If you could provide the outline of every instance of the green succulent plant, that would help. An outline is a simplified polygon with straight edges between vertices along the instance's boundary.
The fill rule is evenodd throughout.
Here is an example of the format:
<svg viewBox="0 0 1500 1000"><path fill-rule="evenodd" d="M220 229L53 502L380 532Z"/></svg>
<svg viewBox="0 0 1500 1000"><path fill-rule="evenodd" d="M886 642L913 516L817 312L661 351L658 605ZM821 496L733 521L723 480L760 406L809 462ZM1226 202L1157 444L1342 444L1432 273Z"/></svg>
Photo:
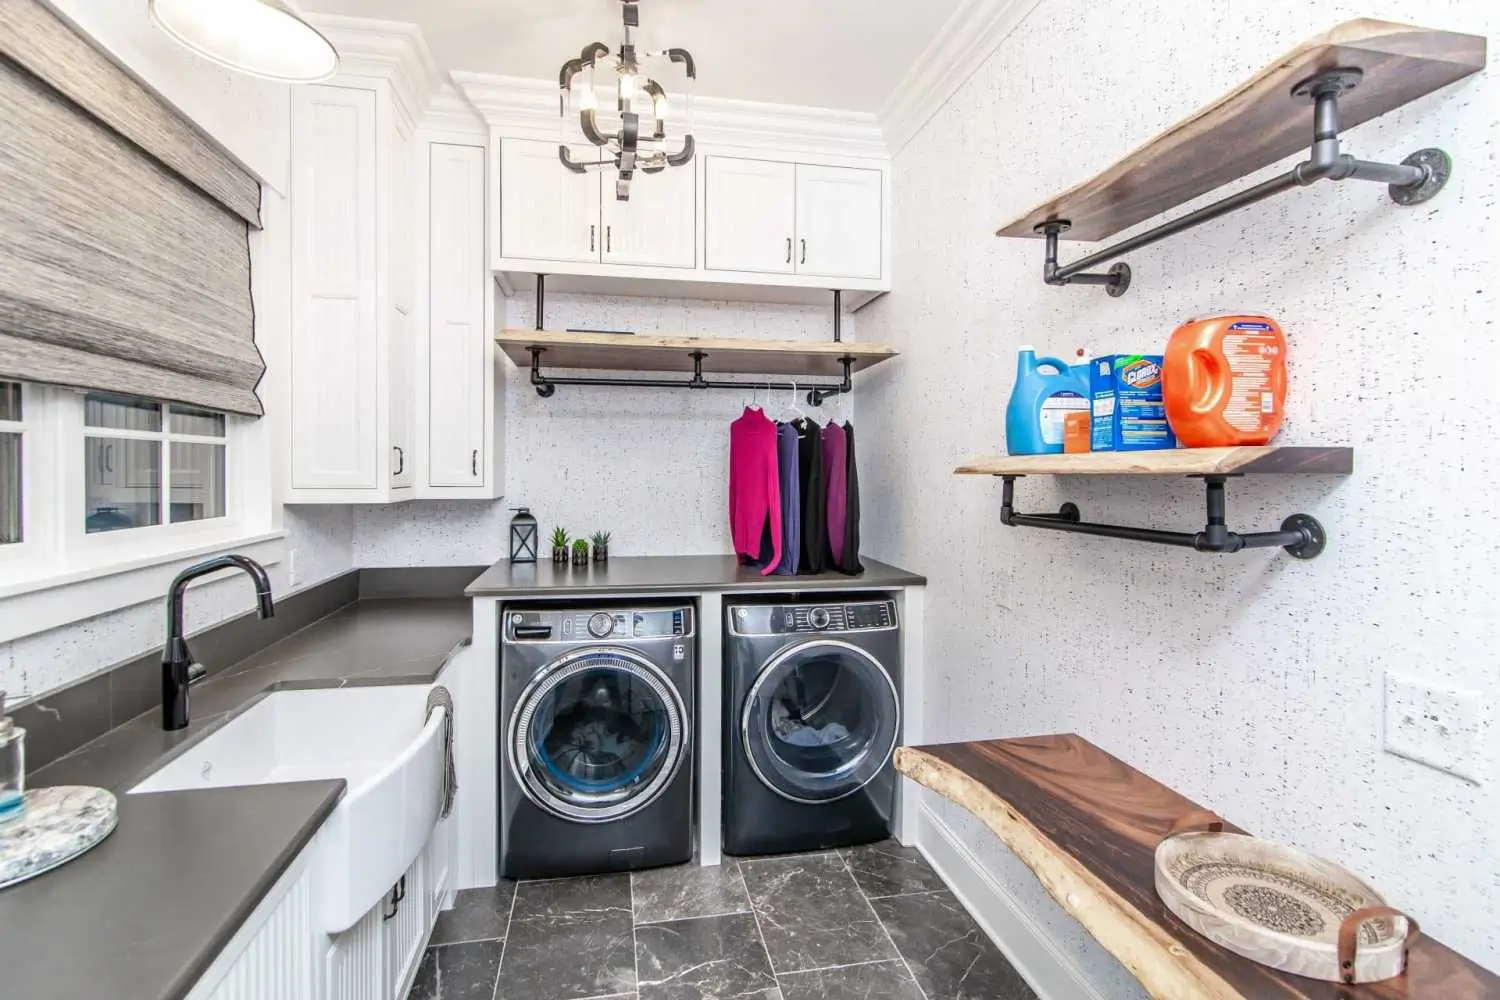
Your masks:
<svg viewBox="0 0 1500 1000"><path fill-rule="evenodd" d="M569 537L567 531L561 527L554 527L551 536L551 542L554 547L559 548L567 548L569 541Z"/></svg>
<svg viewBox="0 0 1500 1000"><path fill-rule="evenodd" d="M573 541L572 546L574 553L587 553L589 548L589 541L580 538Z"/></svg>
<svg viewBox="0 0 1500 1000"><path fill-rule="evenodd" d="M595 547L608 548L611 538L611 533L607 531L596 531L591 537L592 542Z"/></svg>

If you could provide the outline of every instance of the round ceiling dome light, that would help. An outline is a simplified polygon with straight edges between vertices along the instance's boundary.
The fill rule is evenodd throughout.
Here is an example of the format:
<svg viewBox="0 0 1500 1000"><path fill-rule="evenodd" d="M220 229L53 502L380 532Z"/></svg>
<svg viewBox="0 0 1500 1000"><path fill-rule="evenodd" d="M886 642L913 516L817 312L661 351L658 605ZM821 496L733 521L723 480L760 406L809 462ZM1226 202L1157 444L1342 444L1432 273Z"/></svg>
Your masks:
<svg viewBox="0 0 1500 1000"><path fill-rule="evenodd" d="M152 19L175 40L205 58L230 69L265 78L289 82L313 82L333 76L340 60L333 44L304 19L287 0L149 0Z"/></svg>

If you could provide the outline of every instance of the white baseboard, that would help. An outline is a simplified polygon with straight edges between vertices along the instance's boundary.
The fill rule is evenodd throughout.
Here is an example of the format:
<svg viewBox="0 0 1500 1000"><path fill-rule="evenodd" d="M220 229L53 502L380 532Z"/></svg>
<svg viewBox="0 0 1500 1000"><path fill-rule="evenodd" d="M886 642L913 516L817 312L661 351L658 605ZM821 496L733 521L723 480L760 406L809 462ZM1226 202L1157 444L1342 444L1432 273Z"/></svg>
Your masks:
<svg viewBox="0 0 1500 1000"><path fill-rule="evenodd" d="M1058 949L1054 942L1024 913L1012 896L992 877L952 831L924 804L918 810L917 847L952 891L1042 1000L1105 1000L1070 957Z"/></svg>

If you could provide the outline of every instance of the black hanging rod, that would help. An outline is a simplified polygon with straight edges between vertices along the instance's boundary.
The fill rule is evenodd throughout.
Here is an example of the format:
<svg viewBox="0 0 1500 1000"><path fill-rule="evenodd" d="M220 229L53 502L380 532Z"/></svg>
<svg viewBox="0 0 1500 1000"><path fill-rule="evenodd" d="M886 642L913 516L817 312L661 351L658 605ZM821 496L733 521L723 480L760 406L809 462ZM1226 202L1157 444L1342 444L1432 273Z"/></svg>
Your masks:
<svg viewBox="0 0 1500 1000"><path fill-rule="evenodd" d="M1015 512L1013 504L1014 481L1019 476L1003 476L1001 522L1008 526L1033 527L1190 548L1203 552L1231 553L1250 548L1282 547L1295 558L1309 560L1321 554L1326 546L1326 534L1320 523L1310 515L1294 514L1284 519L1279 530L1241 534L1229 530L1226 521L1225 482L1228 477L1221 475L1202 476L1206 484L1207 516L1205 527L1199 532L1177 532L1082 521L1079 508L1071 502L1064 503L1056 513L1030 514Z"/></svg>
<svg viewBox="0 0 1500 1000"><path fill-rule="evenodd" d="M1313 136L1309 159L1277 176L1064 266L1057 263L1059 235L1072 228L1068 219L1050 220L1033 227L1046 238L1043 279L1048 285L1103 285L1111 297L1123 296L1131 284L1131 268L1122 261L1103 273L1088 273L1088 269L1289 190L1310 185L1321 179L1339 180L1354 179L1388 184L1389 197L1399 205L1410 206L1428 201L1443 188L1452 172L1451 158L1440 148L1424 148L1406 157L1400 164L1365 161L1339 151L1338 97L1356 87L1363 77L1361 69L1343 68L1323 72L1293 86L1292 97L1310 97L1314 103Z"/></svg>
<svg viewBox="0 0 1500 1000"><path fill-rule="evenodd" d="M851 366L855 359L848 355L838 358L844 376L839 384L825 385L762 380L744 381L720 381L703 378L702 364L707 352L693 351L694 373L690 379L626 378L583 376L552 376L543 374L540 369L544 347L534 346L529 349L532 358L530 380L540 397L549 398L554 394L557 386L610 386L639 388L753 390L759 389L808 390L805 398L809 405L821 406L824 399L852 391Z"/></svg>

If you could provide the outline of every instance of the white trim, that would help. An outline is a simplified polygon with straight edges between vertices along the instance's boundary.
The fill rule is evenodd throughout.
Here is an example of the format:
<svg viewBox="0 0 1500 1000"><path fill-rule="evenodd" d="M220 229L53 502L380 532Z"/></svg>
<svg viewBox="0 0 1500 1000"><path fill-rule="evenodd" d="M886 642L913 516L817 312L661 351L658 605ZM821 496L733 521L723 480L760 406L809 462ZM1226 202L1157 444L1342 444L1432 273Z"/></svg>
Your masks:
<svg viewBox="0 0 1500 1000"><path fill-rule="evenodd" d="M397 107L404 116L409 130L418 122L445 80L430 52L420 28L414 24L326 14L313 14L307 19L332 42L339 53L340 65L338 73L325 83L336 86L347 77L369 77L388 81Z"/></svg>
<svg viewBox="0 0 1500 1000"><path fill-rule="evenodd" d="M891 156L897 154L920 132L927 122L980 67L1042 0L963 0L921 55L900 79L878 115Z"/></svg>
<svg viewBox="0 0 1500 1000"><path fill-rule="evenodd" d="M691 129L698 147L732 147L749 151L773 151L786 157L797 155L825 155L841 159L860 158L884 161L890 156L878 117L870 113L709 97L692 96L690 109ZM509 137L557 141L559 136L558 89L556 81L468 72L451 73L455 85L495 131Z"/></svg>
<svg viewBox="0 0 1500 1000"><path fill-rule="evenodd" d="M996 881L953 832L926 805L918 809L917 845L929 863L1041 1000L1106 1000L1070 955L1058 948L1052 938L1036 925L1010 893Z"/></svg>
<svg viewBox="0 0 1500 1000"><path fill-rule="evenodd" d="M118 550L111 553L111 561L92 564L71 563L64 572L0 585L0 643L139 604L159 602L175 574L203 557L224 552L237 552L268 566L280 563L286 552L285 531L274 531L245 537L219 537L169 551L160 551L159 541L138 554L123 557ZM215 574L193 583L223 578L223 574Z"/></svg>
<svg viewBox="0 0 1500 1000"><path fill-rule="evenodd" d="M925 622L924 610L925 585L904 586L897 595L897 620L901 630L901 686L902 722L901 744L910 746L924 743ZM925 791L913 782L899 780L892 835L903 845L915 845L917 838L919 813Z"/></svg>
<svg viewBox="0 0 1500 1000"><path fill-rule="evenodd" d="M696 717L693 721L698 735L694 765L697 790L697 852L699 866L719 866L722 862L722 804L723 784L722 769L725 666L723 634L724 630L723 593L706 592L698 595L697 611L698 655L696 686Z"/></svg>
<svg viewBox="0 0 1500 1000"><path fill-rule="evenodd" d="M489 129L483 118L467 99L450 84L444 83L440 90L434 95L418 123L418 129L429 136L430 141L440 141L461 144L488 145Z"/></svg>

